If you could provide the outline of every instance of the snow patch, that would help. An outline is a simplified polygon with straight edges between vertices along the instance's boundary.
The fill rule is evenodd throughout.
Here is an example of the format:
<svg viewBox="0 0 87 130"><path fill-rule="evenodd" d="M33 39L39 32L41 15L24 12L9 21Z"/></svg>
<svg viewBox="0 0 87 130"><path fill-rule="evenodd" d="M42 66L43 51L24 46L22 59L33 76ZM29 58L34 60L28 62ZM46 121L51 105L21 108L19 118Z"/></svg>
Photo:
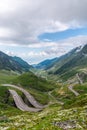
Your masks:
<svg viewBox="0 0 87 130"><path fill-rule="evenodd" d="M77 48L76 53L80 52L84 47L86 44L84 44L78 47Z"/></svg>

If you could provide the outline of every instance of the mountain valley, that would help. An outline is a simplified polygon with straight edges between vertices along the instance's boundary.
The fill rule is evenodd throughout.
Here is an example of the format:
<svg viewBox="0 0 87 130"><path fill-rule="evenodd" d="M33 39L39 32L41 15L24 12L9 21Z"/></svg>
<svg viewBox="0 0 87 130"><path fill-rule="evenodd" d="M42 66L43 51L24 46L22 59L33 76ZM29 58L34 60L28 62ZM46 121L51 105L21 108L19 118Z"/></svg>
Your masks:
<svg viewBox="0 0 87 130"><path fill-rule="evenodd" d="M7 55L2 52L0 52L0 130L86 130L87 128L87 59L86 55L87 49L87 45L86 45L82 47L78 47L72 50L68 53L60 57L50 60L43 61L43 62L33 66L33 67L20 58L18 57L11 57Z"/></svg>

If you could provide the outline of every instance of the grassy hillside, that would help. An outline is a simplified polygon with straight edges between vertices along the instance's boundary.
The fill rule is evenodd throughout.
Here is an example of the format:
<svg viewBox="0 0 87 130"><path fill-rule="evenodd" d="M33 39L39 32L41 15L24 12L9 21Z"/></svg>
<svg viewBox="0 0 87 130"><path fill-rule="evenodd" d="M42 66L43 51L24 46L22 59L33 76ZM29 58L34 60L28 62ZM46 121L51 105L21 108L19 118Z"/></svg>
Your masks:
<svg viewBox="0 0 87 130"><path fill-rule="evenodd" d="M24 75L19 76L15 73L8 71L7 71L4 70L0 71L0 82L1 84L8 83L15 84L13 83L18 84L20 84L35 97L35 99L41 103L42 104L47 104L49 101L49 97L47 93L42 91L41 91L44 87L44 83L46 88L44 90L48 91L47 90L49 89L50 91L50 86L52 87L51 89L53 88L51 84L46 81L41 79L40 82L39 79L39 78L34 75L30 72L31 73L22 74ZM9 88L11 87L6 87L0 86L0 95L5 95L5 100L6 98L7 100L10 96L10 98L12 101L13 104L13 100L11 96L9 95L8 88ZM22 98L26 101L25 97L21 92L16 89L16 90L18 93L18 94L22 96ZM37 90L38 85L38 81L39 82L39 88L42 87L41 89L38 89ZM0 96L0 98L4 100L4 97ZM8 97L6 97L6 96L8 93ZM35 85L34 86L34 87L31 86ZM4 103L3 100L2 103ZM9 104L9 102L6 103Z"/></svg>
<svg viewBox="0 0 87 130"><path fill-rule="evenodd" d="M77 97L68 89L68 85L64 83L56 86L55 84L49 82L42 78L40 78L34 75L34 74L30 72L19 76L11 73L11 76L10 73L5 71L5 73L0 73L4 76L1 77L1 83L11 83L19 84L30 92L39 102L43 104L47 104L50 100L52 104L50 104L47 108L43 109L43 111L35 113L27 112L23 112L14 107L14 103L11 95L9 94L8 89L10 87L6 87L0 86L0 130L6 129L7 130L53 130L68 130L69 127L72 130L86 130L87 126L87 83L85 83L81 85L79 84L74 86L74 89L80 93L81 94ZM61 105L50 98L53 96L56 100L64 102L64 105ZM20 96L21 95L24 100L25 100L24 96L20 91L16 89L16 90ZM6 79L5 81L3 80ZM51 97L50 95L51 93Z"/></svg>
<svg viewBox="0 0 87 130"><path fill-rule="evenodd" d="M77 97L74 97L72 100L66 101L65 105L64 103L64 108L71 108L78 107L82 107L86 105L87 105L87 94L83 94Z"/></svg>
<svg viewBox="0 0 87 130"><path fill-rule="evenodd" d="M35 74L42 76L43 78L43 76L47 78L48 79L57 81L61 82L60 81L64 82L71 78L75 78L75 75L78 73L83 73L84 70L86 70L86 75L84 77L84 82L86 82L87 80L87 75L86 77L87 73L87 53L86 55L87 51L87 45L86 45L82 48L81 46L76 48L72 50L66 54L60 57L53 63L51 67L46 68L46 70L41 70L37 71L37 73Z"/></svg>
<svg viewBox="0 0 87 130"><path fill-rule="evenodd" d="M0 83L2 83L2 84L11 82L12 80L18 76L18 74L11 71L1 70L0 71Z"/></svg>
<svg viewBox="0 0 87 130"><path fill-rule="evenodd" d="M68 89L68 85L64 84L62 87L54 89L52 92L52 94L56 99L65 103L67 101L71 100L76 96Z"/></svg>
<svg viewBox="0 0 87 130"><path fill-rule="evenodd" d="M86 45L78 52L74 52L74 54L73 55L69 55L71 56L67 58L69 59L65 60L68 61L63 64L63 60L61 63L61 64L60 68L58 65L56 71L54 71L54 74L59 75L61 75L61 79L62 77L66 79L64 80L67 80L67 75L69 75L70 72L72 77L73 76L76 74L76 70L77 72L80 71L82 70L80 69L87 68L87 55L86 57L87 49L87 45ZM67 74L65 76L62 75Z"/></svg>
<svg viewBox="0 0 87 130"><path fill-rule="evenodd" d="M0 110L4 110L2 109L7 110L11 107L14 107L14 102L11 96L10 95L10 94L7 87L0 86Z"/></svg>
<svg viewBox="0 0 87 130"><path fill-rule="evenodd" d="M82 95L82 94L86 94L87 92L87 83L83 83L85 84L76 85L75 84L74 89Z"/></svg>
<svg viewBox="0 0 87 130"><path fill-rule="evenodd" d="M56 105L47 108L42 111L43 112L36 113L22 112L18 110L12 109L10 110L12 111L8 111L8 110L0 112L0 117L1 117L5 118L4 122L2 119L0 122L0 128L1 130L5 129L12 130L19 130L17 129L23 130L27 129L28 130L43 130L41 129L46 130L65 130L65 127L68 130L68 126L71 130L86 130L87 126L87 119L86 115L87 106L74 108L68 109L61 109L61 107L59 107L59 106L55 104ZM4 114L1 113L5 112L4 113ZM64 125L65 124L67 125Z"/></svg>
<svg viewBox="0 0 87 130"><path fill-rule="evenodd" d="M29 73L25 73L18 77L12 82L16 84L21 84L19 85L23 86L27 88L30 88L35 89L40 91L45 92L49 91L55 88L57 86L51 82L48 81L42 78L38 77L31 72L27 72Z"/></svg>
<svg viewBox="0 0 87 130"><path fill-rule="evenodd" d="M11 71L9 70L14 71L15 71L19 73L21 73L29 71L32 67L33 66L31 66L22 59L18 57L13 57L6 54L0 51L0 70L4 69L7 70Z"/></svg>
<svg viewBox="0 0 87 130"><path fill-rule="evenodd" d="M46 80L42 78L38 77L31 72L27 72L29 73L25 73L19 76L13 80L12 79L12 84L15 84L20 86L23 87L33 95L37 101L38 101L42 104L47 104L49 101L48 91L50 91L57 87L57 85L53 84L53 83Z"/></svg>
<svg viewBox="0 0 87 130"><path fill-rule="evenodd" d="M43 111L35 113L25 112L23 112L13 107L14 105L13 99L12 98L9 94L8 91L8 87L6 87L0 86L0 130L6 129L7 130L43 130L63 130L68 129L69 126L71 130L86 130L87 126L87 110L87 88L87 84L79 85L77 85L73 88L81 94L80 96L76 97L74 95L70 90L69 92L68 85L66 84L61 85L57 88L56 89L54 84L54 87L52 82L49 86L49 82L44 80L44 79L39 78L31 73L26 73L24 74L17 77L13 80L8 80L12 83L13 82L16 84L20 84L30 92L39 102L44 104L48 102L50 100L51 102L51 99L49 99L49 94L48 90L52 90L51 92L52 96L56 98L59 102L59 100L64 102L64 106L63 104L62 106L57 103L52 104L48 107L43 110ZM21 92L17 90L16 90L18 93L19 94L24 98ZM51 84L52 88L50 89L49 88ZM45 89L44 90L44 92L42 92L43 88ZM46 86L44 87L44 86L44 81ZM42 85L42 88L40 88L40 85ZM34 87L31 86L35 85L34 86ZM39 83L39 88L38 86Z"/></svg>
<svg viewBox="0 0 87 130"><path fill-rule="evenodd" d="M57 70L61 68L61 66L62 66L68 62L70 60L77 54L75 53L78 48L76 48L72 50L66 54L58 58L58 59L50 68L49 67L47 71L50 73L54 74Z"/></svg>

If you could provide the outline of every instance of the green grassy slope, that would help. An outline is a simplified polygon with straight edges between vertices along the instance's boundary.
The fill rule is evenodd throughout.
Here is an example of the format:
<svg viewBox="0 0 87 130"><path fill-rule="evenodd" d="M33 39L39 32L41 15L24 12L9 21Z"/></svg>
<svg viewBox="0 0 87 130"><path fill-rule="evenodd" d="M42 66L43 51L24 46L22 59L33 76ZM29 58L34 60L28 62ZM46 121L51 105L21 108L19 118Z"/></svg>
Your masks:
<svg viewBox="0 0 87 130"><path fill-rule="evenodd" d="M0 84L9 83L15 78L19 75L18 74L11 71L1 70L0 71Z"/></svg>
<svg viewBox="0 0 87 130"><path fill-rule="evenodd" d="M87 105L87 94L84 94L77 97L74 97L72 100L66 101L65 105L64 103L64 108L72 108L76 107L74 108L78 107L82 107L86 105Z"/></svg>
<svg viewBox="0 0 87 130"><path fill-rule="evenodd" d="M62 106L56 103L52 104L48 107L43 110L43 111L35 113L25 112L23 112L13 107L13 100L11 96L9 95L8 91L8 87L6 87L0 86L0 130L6 129L7 130L63 130L65 129L65 125L63 124L66 124L66 129L68 130L68 125L71 129L72 130L86 130L87 126L87 84L79 85L75 85L74 88L77 91L82 95L75 97L73 93L69 91L68 86L69 85L65 84L61 85L57 88L54 87L55 85L50 89L50 85L54 85L51 83L49 86L49 82L45 81L46 80L37 77L31 73L26 73L22 75L17 77L13 80L13 77L11 82L11 80L8 81L12 83L13 82L16 84L20 84L37 98L38 101L44 104L48 102L49 98L48 99L49 95L48 94L49 90L52 90L52 93L51 93L56 99L64 102L65 104ZM21 91L15 90L22 96L23 96L22 93L19 92ZM44 92L42 92L43 88L45 89L44 90ZM44 81L46 86L44 87L44 83ZM32 85L31 87L30 85L30 84ZM33 87L32 87L33 85L35 86ZM14 81L15 79L15 83ZM34 82L35 80L35 84Z"/></svg>
<svg viewBox="0 0 87 130"><path fill-rule="evenodd" d="M49 97L47 93L52 90L56 87L58 86L54 84L53 83L46 80L42 78L38 77L31 72L26 72L28 73L25 73L19 76L12 81L12 84L15 84L20 86L23 87L33 95L37 101L38 101L42 104L47 104L49 101Z"/></svg>
<svg viewBox="0 0 87 130"><path fill-rule="evenodd" d="M54 74L63 75L65 73L67 74L68 71L68 75L72 70L72 75L73 77L76 73L76 71L78 71L84 68L87 68L87 56L83 55L87 53L87 45L85 45L82 49L81 51L75 53L75 55L73 57L71 56L66 63L62 64L60 68L57 69L54 73ZM61 76L63 77L65 76Z"/></svg>
<svg viewBox="0 0 87 130"><path fill-rule="evenodd" d="M54 89L52 92L52 95L57 99L60 101L64 102L64 104L67 100L68 101L72 100L75 96L68 88L68 85L63 85L62 87Z"/></svg>
<svg viewBox="0 0 87 130"><path fill-rule="evenodd" d="M7 83L16 84L20 85L19 84L23 87L25 87L23 88L28 90L26 91L28 91L34 96L36 100L40 102L42 104L47 104L49 101L49 97L46 91L50 90L54 88L50 83L43 79L39 78L32 73L31 72L23 74L24 75L19 76L16 74L12 73L9 71L0 71L0 83L2 84ZM7 89L11 87L2 87L1 85L1 90L0 94L1 94L3 95L2 91L3 89L5 90L9 90ZM16 91L17 91L19 95L21 95L24 100L26 100L24 95L19 91L16 89ZM6 92L4 90L4 94L4 96ZM9 99L8 98L9 96L5 98ZM4 99L3 96L2 98ZM11 98L12 100L12 97Z"/></svg>
<svg viewBox="0 0 87 130"><path fill-rule="evenodd" d="M18 77L13 81L13 83L18 84L19 84L24 87L29 88L35 89L40 91L45 92L49 91L55 88L55 84L54 84L50 82L45 80L45 79L35 76L32 72L27 72L29 73L25 73Z"/></svg>
<svg viewBox="0 0 87 130"><path fill-rule="evenodd" d="M6 119L8 119L4 121L0 121L0 128L1 130L5 129L12 130L20 130L18 129L23 130L64 130L66 126L66 129L68 130L68 126L69 128L70 126L71 130L86 130L87 126L87 119L86 115L87 116L86 112L87 110L87 106L74 108L68 109L63 110L63 108L61 111L60 107L57 106L59 105L54 105L56 106L52 106L45 109L42 112L36 113L23 112L16 110L16 112L13 108L11 111L6 111L8 110L0 112L0 117L2 117L6 116ZM4 114L1 113L5 112L4 113ZM65 125L63 124L67 124Z"/></svg>
<svg viewBox="0 0 87 130"><path fill-rule="evenodd" d="M68 101L74 102L74 100L72 99L78 100L78 98L76 98L76 96L70 91L68 87L70 86L66 84L64 84L59 88L57 88L52 91L52 95L57 99L61 101L66 103ZM83 98L86 93L87 95L87 83L83 83L85 84L80 85L82 84L77 84L73 86L73 83L72 85L74 90L78 92Z"/></svg>
<svg viewBox="0 0 87 130"><path fill-rule="evenodd" d="M59 58L52 66L43 71L43 70L38 71L36 74L42 76L46 77L48 79L52 79L56 81L57 81L61 82L60 81L64 82L68 80L70 78L75 78L75 75L78 73L83 73L84 70L82 69L85 69L87 73L87 56L85 56L87 52L87 46L86 44L83 48L79 47L76 48L72 50L66 54L60 57ZM84 80L86 83L87 79L87 75L86 78L84 76Z"/></svg>
<svg viewBox="0 0 87 130"><path fill-rule="evenodd" d="M74 86L74 91L75 89L78 93L82 95L82 94L86 94L87 92L87 83L83 83L85 84L79 84Z"/></svg>
<svg viewBox="0 0 87 130"><path fill-rule="evenodd" d="M7 87L0 86L0 110L7 110L11 107L14 107L14 102L11 96L10 95L10 94Z"/></svg>

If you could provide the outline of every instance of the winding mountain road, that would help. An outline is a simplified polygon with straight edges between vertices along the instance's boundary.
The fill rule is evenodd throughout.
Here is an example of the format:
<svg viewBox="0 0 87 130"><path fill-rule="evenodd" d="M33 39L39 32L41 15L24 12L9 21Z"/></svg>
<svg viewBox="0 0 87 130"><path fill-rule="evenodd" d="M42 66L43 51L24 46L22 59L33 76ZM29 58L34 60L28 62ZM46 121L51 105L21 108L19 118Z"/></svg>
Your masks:
<svg viewBox="0 0 87 130"><path fill-rule="evenodd" d="M15 90L13 90L9 89L9 91L12 96L17 107L18 108L23 111L36 112L40 111L42 109L32 108L27 106L22 99L17 93Z"/></svg>
<svg viewBox="0 0 87 130"><path fill-rule="evenodd" d="M74 90L72 85L68 86L70 87L68 87L70 91L74 93L75 96L81 95L76 91ZM76 76L80 84L83 84L83 82L78 73L77 72ZM75 84L72 84L74 85L78 83L77 81Z"/></svg>
<svg viewBox="0 0 87 130"><path fill-rule="evenodd" d="M33 96L26 90L18 86L10 84L2 84L2 86L5 86L15 88L23 92L23 93L26 97L29 102L36 108L42 109L46 107L47 106L44 106L37 102Z"/></svg>
<svg viewBox="0 0 87 130"><path fill-rule="evenodd" d="M75 96L78 96L80 94L74 90L73 87L74 86L70 86L68 87L71 92L73 92Z"/></svg>
<svg viewBox="0 0 87 130"><path fill-rule="evenodd" d="M78 73L76 74L78 81L81 83L79 84L83 84L83 82L80 77Z"/></svg>
<svg viewBox="0 0 87 130"><path fill-rule="evenodd" d="M62 102L57 100L52 94L53 91L49 91L51 92L48 92L48 94L51 98L52 96L52 99L56 101L56 103L61 104L59 105L64 105L64 103Z"/></svg>

